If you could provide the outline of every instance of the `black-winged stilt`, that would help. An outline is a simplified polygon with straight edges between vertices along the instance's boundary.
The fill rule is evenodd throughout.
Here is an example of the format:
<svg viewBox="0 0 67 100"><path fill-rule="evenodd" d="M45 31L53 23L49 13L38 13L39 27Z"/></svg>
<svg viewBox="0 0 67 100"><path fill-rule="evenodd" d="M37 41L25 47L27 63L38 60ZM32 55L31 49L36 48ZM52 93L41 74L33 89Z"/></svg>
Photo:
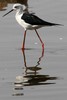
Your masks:
<svg viewBox="0 0 67 100"><path fill-rule="evenodd" d="M59 24L53 23L45 21L36 16L36 15L26 12L24 8L23 10L23 5L16 3L18 4L14 4L12 10L9 11L9 12L4 15L3 16L3 17L10 13L11 12L15 10L16 10L16 16L15 16L17 21L25 30L24 34L24 38L22 48L23 50L25 48L25 44L26 32L28 30L35 30L36 33L42 45L43 50L44 48L44 44L37 31L37 29L43 27L50 26L61 25Z"/></svg>

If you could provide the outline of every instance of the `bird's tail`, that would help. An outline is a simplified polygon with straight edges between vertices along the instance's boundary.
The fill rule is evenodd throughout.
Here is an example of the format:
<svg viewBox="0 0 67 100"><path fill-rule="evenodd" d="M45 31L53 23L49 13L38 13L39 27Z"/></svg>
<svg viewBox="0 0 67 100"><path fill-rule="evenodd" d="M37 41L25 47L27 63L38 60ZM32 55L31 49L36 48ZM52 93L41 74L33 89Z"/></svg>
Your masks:
<svg viewBox="0 0 67 100"><path fill-rule="evenodd" d="M58 26L65 26L61 24L52 23L51 26L55 26L53 25Z"/></svg>

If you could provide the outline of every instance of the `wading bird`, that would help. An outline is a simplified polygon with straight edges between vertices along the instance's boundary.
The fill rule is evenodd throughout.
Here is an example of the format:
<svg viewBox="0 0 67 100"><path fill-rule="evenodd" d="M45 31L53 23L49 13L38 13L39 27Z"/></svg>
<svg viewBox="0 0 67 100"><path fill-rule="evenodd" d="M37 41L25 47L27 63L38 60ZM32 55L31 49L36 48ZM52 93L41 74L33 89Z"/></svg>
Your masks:
<svg viewBox="0 0 67 100"><path fill-rule="evenodd" d="M22 47L23 51L25 49L25 45L26 31L29 30L35 30L36 33L41 43L42 47L43 50L44 48L44 44L42 40L37 31L37 29L43 27L50 26L61 25L59 24L53 23L45 21L41 19L34 14L26 12L23 8L23 5L21 4L16 3L18 4L14 4L12 10L11 10L7 13L3 15L3 17L10 13L10 12L15 11L16 11L16 13L15 17L18 23L25 29L23 42Z"/></svg>

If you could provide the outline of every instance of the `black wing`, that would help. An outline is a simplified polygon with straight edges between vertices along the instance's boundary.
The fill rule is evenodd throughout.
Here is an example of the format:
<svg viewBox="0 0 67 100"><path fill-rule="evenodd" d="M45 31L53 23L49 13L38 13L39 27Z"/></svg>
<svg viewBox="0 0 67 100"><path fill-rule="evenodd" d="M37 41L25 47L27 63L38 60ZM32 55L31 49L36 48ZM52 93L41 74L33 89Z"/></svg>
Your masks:
<svg viewBox="0 0 67 100"><path fill-rule="evenodd" d="M43 20L36 16L37 15L26 13L25 12L21 18L22 19L27 23L31 24L32 25L43 25L47 26L60 25L60 24L51 23Z"/></svg>

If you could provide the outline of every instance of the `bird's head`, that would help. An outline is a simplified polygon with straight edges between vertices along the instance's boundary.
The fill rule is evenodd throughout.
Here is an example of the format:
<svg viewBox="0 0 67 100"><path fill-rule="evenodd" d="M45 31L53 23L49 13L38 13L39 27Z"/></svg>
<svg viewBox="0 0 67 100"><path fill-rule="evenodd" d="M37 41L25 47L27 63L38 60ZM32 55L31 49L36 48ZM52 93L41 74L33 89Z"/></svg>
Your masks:
<svg viewBox="0 0 67 100"><path fill-rule="evenodd" d="M15 4L14 4L12 9L10 11L3 15L3 17L10 13L10 12L15 11L24 11L28 8L26 6L18 3L17 3Z"/></svg>
<svg viewBox="0 0 67 100"><path fill-rule="evenodd" d="M13 10L17 10L22 9L23 11L23 5L16 3L18 4L14 4L13 6Z"/></svg>

